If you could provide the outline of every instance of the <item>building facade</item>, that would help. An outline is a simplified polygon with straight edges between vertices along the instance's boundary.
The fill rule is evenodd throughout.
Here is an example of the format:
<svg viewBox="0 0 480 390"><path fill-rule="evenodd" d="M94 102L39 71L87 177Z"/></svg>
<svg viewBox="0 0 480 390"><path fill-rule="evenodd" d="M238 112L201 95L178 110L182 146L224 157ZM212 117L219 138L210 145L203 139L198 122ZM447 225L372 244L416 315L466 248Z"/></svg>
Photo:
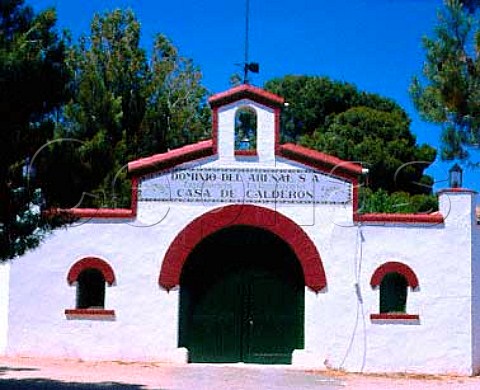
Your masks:
<svg viewBox="0 0 480 390"><path fill-rule="evenodd" d="M0 266L0 352L8 356L37 356L108 360L176 362L224 362L283 363L316 368L330 367L362 372L408 372L473 374L480 371L480 238L475 216L475 192L463 189L443 190L439 195L440 211L432 214L361 214L358 205L358 189L363 167L301 146L279 143L280 113L284 99L258 88L246 85L212 96L213 124L212 139L128 164L132 182L132 207L128 209L70 209L79 219L68 228L56 230L41 246L18 259Z"/></svg>

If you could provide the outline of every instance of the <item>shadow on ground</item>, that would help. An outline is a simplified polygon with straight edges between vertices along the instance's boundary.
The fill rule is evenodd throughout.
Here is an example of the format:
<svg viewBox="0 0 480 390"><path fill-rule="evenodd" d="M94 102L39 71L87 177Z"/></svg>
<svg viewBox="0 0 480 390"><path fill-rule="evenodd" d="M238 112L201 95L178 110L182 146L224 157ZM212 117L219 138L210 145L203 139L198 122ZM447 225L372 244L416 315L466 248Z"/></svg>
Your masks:
<svg viewBox="0 0 480 390"><path fill-rule="evenodd" d="M39 371L39 369L38 368L22 367L14 367L0 366L0 376L6 374L4 373L12 372L31 371Z"/></svg>
<svg viewBox="0 0 480 390"><path fill-rule="evenodd" d="M40 378L31 378L27 379L0 379L0 390L17 390L21 389L36 390L61 390L65 389L84 390L144 390L147 388L142 385L117 383L115 382L89 383L84 383L66 382Z"/></svg>

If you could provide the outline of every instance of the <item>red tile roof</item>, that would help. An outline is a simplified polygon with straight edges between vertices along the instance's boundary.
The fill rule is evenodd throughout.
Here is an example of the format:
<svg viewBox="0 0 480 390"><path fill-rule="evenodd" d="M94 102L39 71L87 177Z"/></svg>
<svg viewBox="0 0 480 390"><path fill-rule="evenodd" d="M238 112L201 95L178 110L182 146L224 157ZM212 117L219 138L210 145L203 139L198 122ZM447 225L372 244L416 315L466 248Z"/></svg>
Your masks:
<svg viewBox="0 0 480 390"><path fill-rule="evenodd" d="M143 158L129 162L128 167L129 174L136 176L140 176L144 174L171 168L182 163L213 155L213 151L212 140L206 140L169 151L165 153L158 154L145 158Z"/></svg>
<svg viewBox="0 0 480 390"><path fill-rule="evenodd" d="M283 106L284 102L284 98L260 88L245 84L244 84L239 86L232 88L227 91L213 95L208 100L212 108L218 107L242 99L247 98L257 102L274 108Z"/></svg>
<svg viewBox="0 0 480 390"><path fill-rule="evenodd" d="M363 169L361 165L343 160L333 156L298 145L289 143L289 144L280 145L279 151L279 155L317 168L325 168L329 169L332 175L341 174L348 174L356 177L362 174Z"/></svg>

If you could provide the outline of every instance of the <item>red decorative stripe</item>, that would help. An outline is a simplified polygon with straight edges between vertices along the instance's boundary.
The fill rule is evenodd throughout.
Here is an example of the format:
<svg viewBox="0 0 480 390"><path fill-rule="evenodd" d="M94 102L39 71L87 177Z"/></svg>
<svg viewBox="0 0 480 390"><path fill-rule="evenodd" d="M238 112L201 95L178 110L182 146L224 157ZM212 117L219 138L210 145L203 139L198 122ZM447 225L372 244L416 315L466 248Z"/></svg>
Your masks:
<svg viewBox="0 0 480 390"><path fill-rule="evenodd" d="M405 277L407 282L410 287L414 288L418 287L419 283L418 279L416 275L412 269L408 266L402 263L398 262L387 262L378 267L372 276L370 283L372 287L376 287L380 285L383 279L387 274L392 273L397 273Z"/></svg>
<svg viewBox="0 0 480 390"><path fill-rule="evenodd" d="M284 215L270 209L251 205L231 205L211 210L196 219L180 232L169 247L162 264L159 280L159 285L167 290L179 285L182 269L190 253L204 238L225 227L239 225L255 226L269 231L281 238L291 247L302 266L306 285L314 291L317 292L325 288L327 283L322 261L315 245L303 230L295 223Z"/></svg>
<svg viewBox="0 0 480 390"><path fill-rule="evenodd" d="M374 222L397 223L415 223L440 224L444 222L444 218L442 214L438 213L430 214L399 214L377 213L362 214L354 213L354 221L359 222Z"/></svg>
<svg viewBox="0 0 480 390"><path fill-rule="evenodd" d="M477 194L477 191L465 188L447 188L438 191L438 194L447 193L466 193Z"/></svg>
<svg viewBox="0 0 480 390"><path fill-rule="evenodd" d="M57 209L52 212L67 213L74 217L81 218L115 218L124 219L131 218L135 217L135 212L131 209L100 208L96 209L92 208L74 208L70 209Z"/></svg>
<svg viewBox="0 0 480 390"><path fill-rule="evenodd" d="M216 107L212 108L212 152L215 156L218 152L218 109L219 108Z"/></svg>
<svg viewBox="0 0 480 390"><path fill-rule="evenodd" d="M71 267L67 277L67 280L70 285L77 281L79 274L83 271L87 269L95 269L99 270L102 274L106 282L111 286L115 281L115 276L114 272L112 268L108 263L101 259L94 257L88 257L76 262L72 267Z"/></svg>
<svg viewBox="0 0 480 390"><path fill-rule="evenodd" d="M132 217L134 217L137 215L138 201L138 178L134 176L131 180L132 189L131 190L131 207Z"/></svg>
<svg viewBox="0 0 480 390"><path fill-rule="evenodd" d="M234 154L236 155L234 156L256 156L258 155L256 150L236 150Z"/></svg>
<svg viewBox="0 0 480 390"><path fill-rule="evenodd" d="M280 146L280 155L287 158L303 163L317 169L322 170L335 176L338 176L350 179L356 178L363 173L363 169L361 165L342 160L336 157L314 150L309 149L305 147L289 143Z"/></svg>
<svg viewBox="0 0 480 390"><path fill-rule="evenodd" d="M213 95L208 100L212 108L214 108L231 103L238 100L245 99L249 99L265 105L269 107L274 108L283 106L284 98L260 88L252 86L247 84L243 84L224 92Z"/></svg>
<svg viewBox="0 0 480 390"><path fill-rule="evenodd" d="M206 141L202 141L195 144L185 146L168 152L137 160L128 163L128 170L131 175L138 176L171 168L182 163L201 158L213 155L213 143L211 139Z"/></svg>
<svg viewBox="0 0 480 390"><path fill-rule="evenodd" d="M378 314L371 314L370 316L371 320L419 320L419 315L406 314L398 313L382 313Z"/></svg>
<svg viewBox="0 0 480 390"><path fill-rule="evenodd" d="M115 312L114 310L94 309L66 309L64 313L68 316L115 316Z"/></svg>

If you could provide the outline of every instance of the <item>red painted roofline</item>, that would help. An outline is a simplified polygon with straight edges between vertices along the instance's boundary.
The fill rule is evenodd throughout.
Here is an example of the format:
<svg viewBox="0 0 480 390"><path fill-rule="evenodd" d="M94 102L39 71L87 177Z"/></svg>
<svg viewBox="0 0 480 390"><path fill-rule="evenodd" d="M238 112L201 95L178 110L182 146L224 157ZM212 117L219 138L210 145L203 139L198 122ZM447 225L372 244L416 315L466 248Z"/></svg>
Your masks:
<svg viewBox="0 0 480 390"><path fill-rule="evenodd" d="M210 139L169 151L165 153L153 155L153 156L132 161L128 163L128 168L129 174L138 177L146 174L171 168L182 163L213 155L213 141Z"/></svg>
<svg viewBox="0 0 480 390"><path fill-rule="evenodd" d="M163 170L175 167L177 165L197 159L214 155L213 150L213 140L207 140L194 144L175 149L168 152L137 160L128 163L129 174L136 177ZM352 163L324 153L293 144L285 144L279 146L276 155L297 162L319 169L340 177L351 179L355 179L362 174L362 166L358 164Z"/></svg>
<svg viewBox="0 0 480 390"><path fill-rule="evenodd" d="M325 168L333 175L349 178L356 178L363 173L363 169L361 165L343 160L333 156L295 144L289 143L288 144L280 145L278 155L310 166L317 169L322 168L325 172Z"/></svg>
<svg viewBox="0 0 480 390"><path fill-rule="evenodd" d="M449 193L466 193L477 194L477 191L465 188L444 188L446 189L442 189L437 192L438 194Z"/></svg>
<svg viewBox="0 0 480 390"><path fill-rule="evenodd" d="M132 200L130 209L100 208L87 208L53 209L48 211L48 213L66 213L76 218L105 219L130 219L135 218L137 213L138 189L138 177L171 168L183 163L214 155L213 144L213 140L207 140L179 148L168 152L132 161L128 165L129 174L132 175ZM329 155L300 146L292 144L279 145L276 155L294 161L298 162L319 170L350 180L355 184L358 176L362 173L362 168L360 165L345 161ZM357 191L354 187L354 199Z"/></svg>
<svg viewBox="0 0 480 390"><path fill-rule="evenodd" d="M439 213L425 214L410 214L376 213L361 214L355 213L354 216L354 222L366 222L389 223L409 223L432 224L440 224L444 223L444 219L443 215Z"/></svg>
<svg viewBox="0 0 480 390"><path fill-rule="evenodd" d="M103 218L124 219L128 219L136 217L132 209L110 208L74 208L70 209L60 209L57 211L67 213L74 217L81 218Z"/></svg>
<svg viewBox="0 0 480 390"><path fill-rule="evenodd" d="M211 96L208 101L212 108L222 106L242 99L247 98L270 107L274 108L283 106L285 99L275 94L254 86L246 84L244 84Z"/></svg>
<svg viewBox="0 0 480 390"><path fill-rule="evenodd" d="M119 208L77 208L63 209L59 208L55 209L50 209L44 212L46 215L65 214L74 218L83 218L94 219L98 218L105 219L131 219L135 218L137 214L138 192L138 179L134 176L131 180L132 185L131 188L131 209Z"/></svg>

